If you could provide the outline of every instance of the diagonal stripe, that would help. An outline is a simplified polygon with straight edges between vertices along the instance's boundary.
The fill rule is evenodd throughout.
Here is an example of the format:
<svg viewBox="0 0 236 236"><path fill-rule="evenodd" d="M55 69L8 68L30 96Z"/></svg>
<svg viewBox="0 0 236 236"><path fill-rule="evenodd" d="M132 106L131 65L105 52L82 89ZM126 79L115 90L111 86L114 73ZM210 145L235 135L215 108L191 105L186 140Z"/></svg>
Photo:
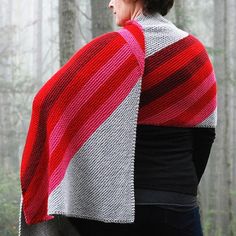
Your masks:
<svg viewBox="0 0 236 236"><path fill-rule="evenodd" d="M32 219L37 212L38 215L38 209L40 209L40 212L44 212L45 213L47 209L45 206L47 206L47 202L46 204L45 200L42 206L41 202L43 202L42 199L45 199L48 195L48 190L46 187L48 184L48 179L44 176L45 177L40 179L40 184L38 184L34 190L35 193L38 193L36 194L34 194L32 198L32 193L29 191L26 192L24 197L25 199L24 209L27 214L28 217ZM39 192L41 194L38 194Z"/></svg>
<svg viewBox="0 0 236 236"><path fill-rule="evenodd" d="M170 76L156 86L148 90L143 92L141 97L140 106L141 108L147 105L153 101L163 96L172 90L181 85L185 82L189 80L207 61L208 57L205 51L202 51L202 52L192 60L189 64L184 66L182 69L175 72Z"/></svg>
<svg viewBox="0 0 236 236"><path fill-rule="evenodd" d="M145 74L149 74L150 73L158 67L167 62L172 58L180 54L187 49L192 46L198 44L198 42L194 36L190 35L188 35L188 36L166 47L155 53L147 58L146 57L145 70Z"/></svg>
<svg viewBox="0 0 236 236"><path fill-rule="evenodd" d="M212 114L211 114L207 117L201 122L194 127L216 127L217 123L217 101L215 98L215 108L216 106L215 110L213 110Z"/></svg>
<svg viewBox="0 0 236 236"><path fill-rule="evenodd" d="M216 96L213 96L215 97L211 100L209 102L205 107L190 120L186 123L189 126L195 126L200 123L204 121L206 119L215 111L216 107Z"/></svg>
<svg viewBox="0 0 236 236"><path fill-rule="evenodd" d="M122 29L118 31L121 36L126 40L129 45L131 50L134 54L136 57L141 69L140 73L143 74L144 66L144 59L145 55L142 48L140 46L132 34L126 29Z"/></svg>
<svg viewBox="0 0 236 236"><path fill-rule="evenodd" d="M122 101L132 89L135 85L137 83L137 79L140 73L139 71L140 69L139 67L135 67L123 82L106 102L103 106L92 115L88 121L84 124L71 141L69 146L68 146L63 158L63 162L60 163L51 176L50 181L50 186L49 195L61 181L64 176L67 167L71 159L75 154L83 143L89 138L94 131L94 128L96 128L98 123L101 123L101 120L106 120L106 119ZM31 192L33 200L31 202L35 204L34 212L36 213L39 209L40 202L44 202L46 205L47 199L47 195L45 195L45 185L41 184L37 186L36 192ZM84 134L83 141L81 138L81 134ZM99 117L100 121L97 121ZM43 194L37 194L41 192ZM44 177L45 179L45 174ZM41 180L44 181L46 180Z"/></svg>
<svg viewBox="0 0 236 236"><path fill-rule="evenodd" d="M142 25L140 25L137 21L133 20L128 21L130 22L126 22L125 28L129 30L127 31L130 31L140 46L142 50L145 56L145 38L143 29Z"/></svg>
<svg viewBox="0 0 236 236"><path fill-rule="evenodd" d="M128 45L126 43L103 67L95 73L92 77L82 88L68 106L65 110L57 124L55 126L49 138L49 155L51 155L60 141L62 137L69 125L72 120L73 120L77 113L84 105L103 85L117 69L117 64L120 65L131 55L131 51L127 50ZM70 116L67 115L70 114Z"/></svg>
<svg viewBox="0 0 236 236"><path fill-rule="evenodd" d="M140 68L136 67L120 86L109 98L91 117L84 124L73 138L67 148L62 162L58 166L53 173L51 177L50 186L50 194L59 183L63 177L66 169L72 156L73 156L82 144L80 141L81 133L85 134L83 139L87 140L95 130L97 126L106 120L117 107L124 99L127 95L130 92L137 82L137 76L141 73L139 72Z"/></svg>
<svg viewBox="0 0 236 236"><path fill-rule="evenodd" d="M179 70L187 64L191 62L200 52L204 50L204 49L197 44L195 43L190 46L178 54L170 58L166 62L163 58L163 61L159 62L160 59L156 59L156 61L152 61L153 65L158 64L160 65L158 66L149 73L145 70L145 72L142 86L142 90L143 92L150 89L160 83L167 78L174 72ZM148 66L147 62L145 66Z"/></svg>
<svg viewBox="0 0 236 236"><path fill-rule="evenodd" d="M22 159L21 172L22 192L24 193L28 187L30 180L34 173L39 163L43 150L43 145L46 139L46 132L45 128L46 118L50 112L52 106L65 87L65 82L62 78L66 77L68 84L74 77L78 70L73 70L74 64L78 64L77 67L79 69L83 67L89 61L96 56L96 52L98 52L107 46L107 44L113 41L117 37L117 33L110 33L109 37L100 37L99 40L95 40L92 45L91 43L77 54L76 56L71 58L68 63L59 70L43 87L43 93L38 93L35 97L33 107L33 110L39 111L34 106L41 106L41 111L45 111L42 114L39 110L40 115L36 114L33 115L40 118L37 121L38 126L36 128L35 124L36 120L34 119L32 120L30 129L30 133L27 138ZM41 104L35 104L36 99L38 101L45 101ZM89 46L91 51L91 55L88 55L87 49ZM85 59L81 61L81 57ZM79 62L75 61L79 58ZM52 92L50 88L54 89ZM42 149L38 149L39 146Z"/></svg>
<svg viewBox="0 0 236 236"><path fill-rule="evenodd" d="M137 65L136 57L132 53L132 56L125 61L121 67L117 67L117 73L111 74L110 78L96 93L77 113L73 120L68 127L68 128L60 142L51 157L50 173L52 173L59 163L61 159L64 154L69 142L73 137L71 131L72 130L74 135L75 131L73 130L79 130L82 125L88 120L90 116L94 114L106 101L120 85L130 73ZM80 139L83 139L84 133L81 133Z"/></svg>
<svg viewBox="0 0 236 236"><path fill-rule="evenodd" d="M197 125L197 123L192 124L194 123L192 122L197 121L197 119L195 120L195 119L198 115L200 113L204 110L205 113L206 109L206 108L211 110L205 114L207 115L203 117L204 119L208 116L209 116L212 111L214 111L215 107L216 86L215 82L208 91L194 104L178 116L171 120L164 123L163 124L163 125L180 124L185 124L185 126L192 126L190 127ZM210 107L207 106L209 105Z"/></svg>
<svg viewBox="0 0 236 236"><path fill-rule="evenodd" d="M87 63L84 67L79 70L75 77L73 81L70 82L70 85L65 88L58 98L56 103L53 106L50 113L47 122L48 120L48 133L50 133L62 115L64 111L76 95L85 85L89 79L93 76L96 71L109 61L111 57L112 56L118 52L122 46L126 43L124 39L121 37L116 37L118 38L114 40L109 44L108 44L106 48L97 53L96 57L92 60ZM83 60L83 58L80 59Z"/></svg>
<svg viewBox="0 0 236 236"><path fill-rule="evenodd" d="M103 102L107 100L107 96L112 96L113 92L122 82L121 78L125 79L130 73L133 70L134 66L137 66L137 62L134 56L127 59L125 64L122 65L122 70L118 68L117 69L118 72L114 75L111 74L111 81L107 81L106 87L101 89L96 97L94 97L92 101L90 98L90 104L86 104L83 110L78 111L78 115L74 119L74 123L71 124L76 127L70 126L66 132L64 139L60 143L55 151L56 151L50 160L50 169L48 172L49 176L59 164L65 153L67 146L68 148L68 142L74 137L70 137L71 133L70 130L76 129L80 131L80 127L86 122L90 115L94 113L94 108L98 107L103 104ZM29 187L32 198L38 190L38 184L41 180L45 176L40 168L37 168L35 173L31 180ZM48 160L45 158L41 158L39 166L42 167L47 166ZM83 137L88 133L81 132L79 140L85 141ZM90 110L86 111L87 106ZM86 114L82 116L81 114ZM103 95L103 97L100 96ZM34 187L37 186L37 188Z"/></svg>
<svg viewBox="0 0 236 236"><path fill-rule="evenodd" d="M143 122L148 123L155 121L155 120L158 121L158 124L161 124L173 119L181 114L190 107L198 101L211 87L215 82L215 79L213 71L210 76L204 80L203 81L198 87L194 88L194 90L189 94L185 97L180 100L178 100L170 106L167 108L162 110L156 115L150 117L144 120Z"/></svg>
<svg viewBox="0 0 236 236"><path fill-rule="evenodd" d="M168 93L161 97L155 100L151 103L141 109L140 108L139 117L139 122L142 123L144 119L148 118L161 112L161 111L166 109L177 101L182 99L194 90L195 87L199 87L197 86L202 83L212 72L213 71L211 63L208 60L193 76L192 78L188 80L181 86L179 86L172 90ZM142 98L142 93L141 96Z"/></svg>

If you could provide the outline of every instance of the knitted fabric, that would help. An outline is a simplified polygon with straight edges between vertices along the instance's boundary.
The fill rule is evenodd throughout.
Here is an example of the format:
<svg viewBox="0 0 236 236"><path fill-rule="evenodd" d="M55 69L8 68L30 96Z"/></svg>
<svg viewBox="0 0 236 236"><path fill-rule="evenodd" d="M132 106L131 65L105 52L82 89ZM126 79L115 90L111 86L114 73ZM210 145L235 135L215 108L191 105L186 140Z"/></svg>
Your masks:
<svg viewBox="0 0 236 236"><path fill-rule="evenodd" d="M138 120L138 124L144 124L164 126L195 127L215 127L217 122L216 108L216 83L214 71L206 50L202 43L194 36L178 28L172 23L158 13L154 15L145 16L142 14L135 19L142 27L144 32L146 48L145 61L145 69L142 81L142 91L140 101Z"/></svg>
<svg viewBox="0 0 236 236"><path fill-rule="evenodd" d="M128 170L133 166L134 141L141 81L144 67L144 40L142 31L136 23L127 23L125 28L118 31L105 34L95 39L80 50L41 88L34 98L32 110L32 115L22 159L21 172L21 181L23 200L23 210L26 223L32 224L54 218L50 214L61 214L81 216L107 221L133 221L134 196L132 177L133 171ZM127 205L132 206L129 210L125 209Z"/></svg>
<svg viewBox="0 0 236 236"><path fill-rule="evenodd" d="M125 27L115 32L111 32L96 38L76 53L72 57L39 91L34 98L32 109L32 115L22 159L21 172L22 200L22 220L25 228L24 220L29 224L34 224L44 221L42 227L48 227L46 222L52 220L54 216L59 215L78 217L97 220L105 222L116 222L125 223L134 222L135 210L134 185L134 158L136 131L137 124L151 124L165 126L200 127L216 127L216 83L213 68L204 46L197 38L177 28L171 23L159 15L146 17L141 14L135 21L130 21L126 23Z"/></svg>

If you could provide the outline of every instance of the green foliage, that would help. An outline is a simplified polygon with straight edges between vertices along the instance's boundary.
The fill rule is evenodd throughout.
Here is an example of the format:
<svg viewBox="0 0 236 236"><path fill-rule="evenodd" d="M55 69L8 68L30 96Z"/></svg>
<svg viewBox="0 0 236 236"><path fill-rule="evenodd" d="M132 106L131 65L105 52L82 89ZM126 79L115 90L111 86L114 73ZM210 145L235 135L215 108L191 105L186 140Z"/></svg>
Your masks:
<svg viewBox="0 0 236 236"><path fill-rule="evenodd" d="M236 197L236 191L231 190L230 193L233 197Z"/></svg>
<svg viewBox="0 0 236 236"><path fill-rule="evenodd" d="M231 231L236 233L236 218L235 215L231 226L229 227L231 227Z"/></svg>
<svg viewBox="0 0 236 236"><path fill-rule="evenodd" d="M213 224L211 219L212 218L208 217L203 221L205 222L202 222L202 224L204 235L208 236L210 234L210 230L211 230Z"/></svg>
<svg viewBox="0 0 236 236"><path fill-rule="evenodd" d="M2 170L0 170L0 235L3 236L16 236L18 233L19 207L20 209L20 192L19 177L18 173L7 173Z"/></svg>
<svg viewBox="0 0 236 236"><path fill-rule="evenodd" d="M213 209L208 209L205 213L203 220L202 221L201 220L204 234L204 236L208 236L211 235L212 227L213 229L214 225L213 219L214 217L217 213L217 211Z"/></svg>

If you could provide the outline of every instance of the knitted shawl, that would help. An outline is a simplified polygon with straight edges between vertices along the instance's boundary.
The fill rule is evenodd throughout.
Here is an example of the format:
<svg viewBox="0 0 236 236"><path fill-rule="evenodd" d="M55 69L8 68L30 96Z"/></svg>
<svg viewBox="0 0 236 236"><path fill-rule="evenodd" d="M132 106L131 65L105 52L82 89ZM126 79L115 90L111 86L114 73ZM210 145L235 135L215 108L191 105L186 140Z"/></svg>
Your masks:
<svg viewBox="0 0 236 236"><path fill-rule="evenodd" d="M163 126L198 127L216 127L216 81L212 65L204 46L196 37L181 30L158 14L153 16L140 15L133 21L128 21L123 28L114 32L110 32L96 38L74 54L67 63L50 78L37 93L33 101L31 119L22 158L21 171L22 203L21 220L25 226L41 223L42 227L59 215L91 219L105 222L124 223L134 223L135 209L134 184L134 171L136 128L138 124L147 124Z"/></svg>

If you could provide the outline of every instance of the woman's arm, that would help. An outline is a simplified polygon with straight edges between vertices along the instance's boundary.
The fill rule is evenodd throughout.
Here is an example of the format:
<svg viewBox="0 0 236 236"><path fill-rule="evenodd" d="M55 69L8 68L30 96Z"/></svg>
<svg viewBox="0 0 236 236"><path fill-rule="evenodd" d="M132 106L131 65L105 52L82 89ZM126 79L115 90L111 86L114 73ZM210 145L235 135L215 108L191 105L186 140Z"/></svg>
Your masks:
<svg viewBox="0 0 236 236"><path fill-rule="evenodd" d="M204 127L200 128L194 128L193 130L194 134L193 147L194 151L193 152L193 160L195 167L198 179L198 183L199 183L204 172L207 164L212 146L213 143L216 135L215 130L215 128L207 128Z"/></svg>

